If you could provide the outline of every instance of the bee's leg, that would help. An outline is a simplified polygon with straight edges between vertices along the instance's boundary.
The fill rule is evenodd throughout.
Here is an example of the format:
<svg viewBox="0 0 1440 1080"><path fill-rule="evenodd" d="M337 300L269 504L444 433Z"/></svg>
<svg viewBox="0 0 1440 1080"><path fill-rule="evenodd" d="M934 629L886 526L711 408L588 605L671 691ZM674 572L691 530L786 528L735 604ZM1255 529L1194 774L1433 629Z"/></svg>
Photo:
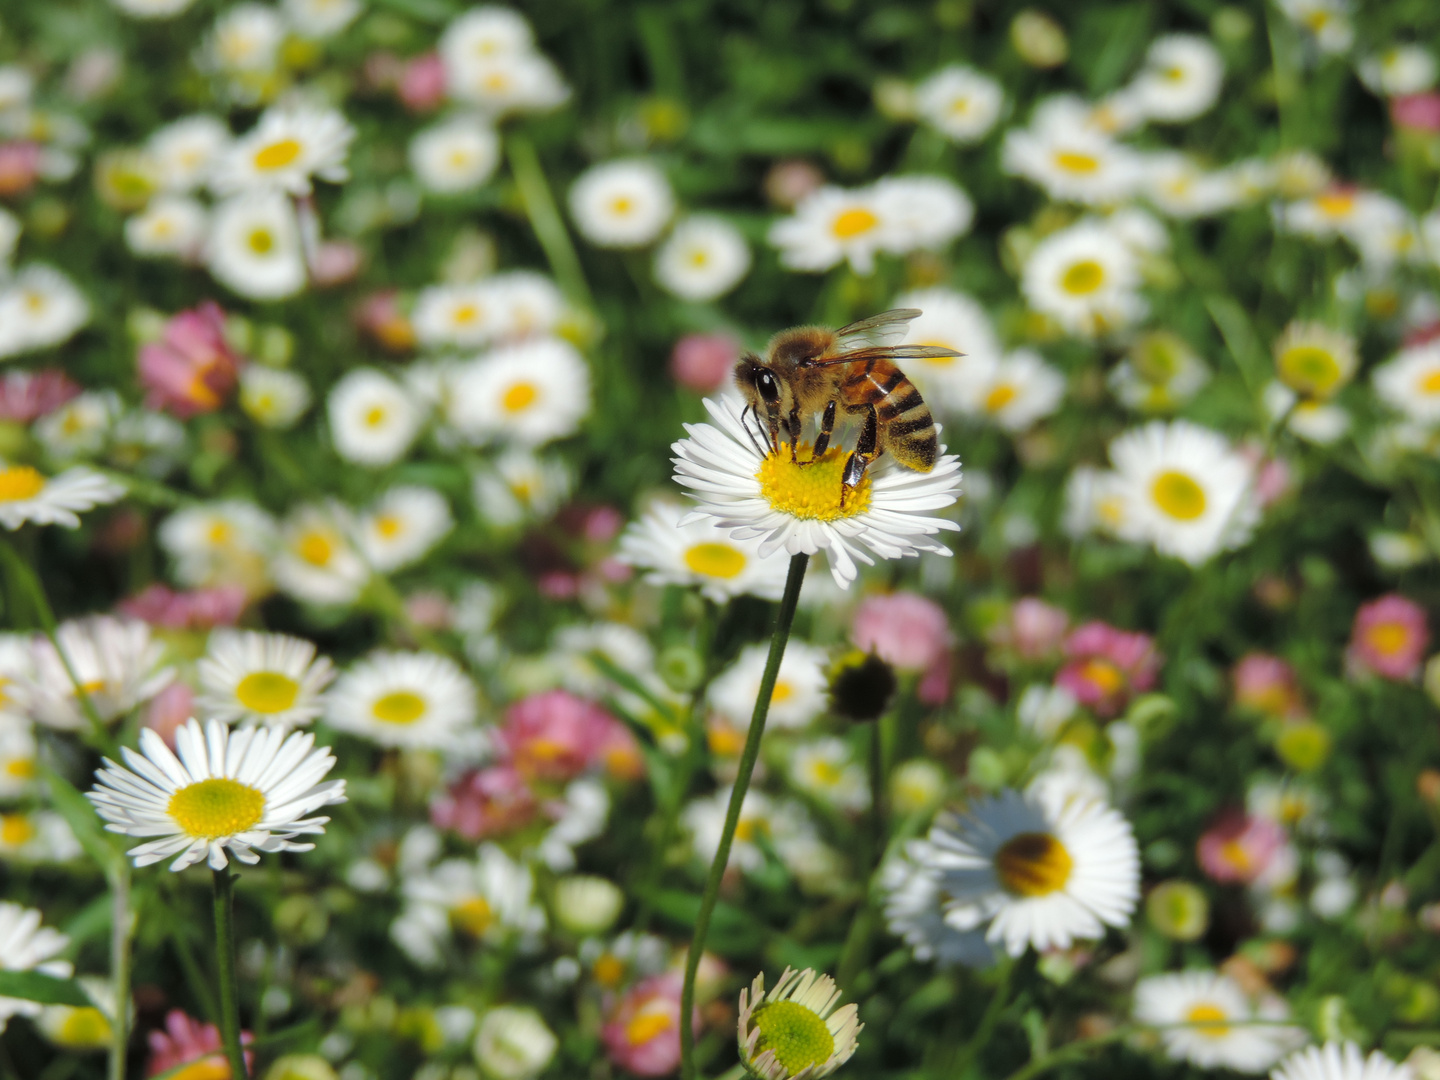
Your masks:
<svg viewBox="0 0 1440 1080"><path fill-rule="evenodd" d="M786 428L790 442L790 457L792 464L796 463L796 454L802 431L802 423L798 403L792 405L791 411L787 419Z"/></svg>
<svg viewBox="0 0 1440 1080"><path fill-rule="evenodd" d="M747 404L741 414L742 426L753 446L763 458L767 453L762 441L764 432L760 425L760 420L753 407Z"/></svg>
<svg viewBox="0 0 1440 1080"><path fill-rule="evenodd" d="M836 401L832 399L827 405L822 415L821 426L809 461L798 463L802 465L813 464L825 454L832 434L836 417L837 405Z"/></svg>
<svg viewBox="0 0 1440 1080"><path fill-rule="evenodd" d="M780 453L780 418L776 412L772 410L768 402L766 420L768 428L768 441L771 448L771 452L777 455Z"/></svg>
<svg viewBox="0 0 1440 1080"><path fill-rule="evenodd" d="M878 419L873 406L864 406L865 417L861 433L854 450L847 461L843 475L840 505L844 508L846 496L850 490L859 486L863 479L868 466L879 454L877 450L878 434Z"/></svg>

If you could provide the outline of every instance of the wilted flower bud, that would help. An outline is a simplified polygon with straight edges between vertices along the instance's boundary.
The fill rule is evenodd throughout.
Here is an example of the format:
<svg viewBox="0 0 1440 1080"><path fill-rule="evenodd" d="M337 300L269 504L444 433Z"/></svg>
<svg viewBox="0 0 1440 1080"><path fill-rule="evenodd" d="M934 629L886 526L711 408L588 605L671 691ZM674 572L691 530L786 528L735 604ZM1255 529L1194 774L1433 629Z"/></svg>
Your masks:
<svg viewBox="0 0 1440 1080"><path fill-rule="evenodd" d="M560 879L556 884L554 894L554 912L556 920L563 928L579 936L597 935L605 932L613 925L624 904L624 894L615 884L603 878L589 875L571 875Z"/></svg>
<svg viewBox="0 0 1440 1080"><path fill-rule="evenodd" d="M897 679L891 666L877 656L854 650L841 657L831 669L829 691L832 712L859 723L877 720L886 710L897 687Z"/></svg>
<svg viewBox="0 0 1440 1080"><path fill-rule="evenodd" d="M543 1071L553 1058L558 1048L558 1039L535 1010L527 1007L499 1006L486 1012L480 1023L473 1045L474 1054L481 1068L491 1080L529 1080Z"/></svg>
<svg viewBox="0 0 1440 1080"><path fill-rule="evenodd" d="M1178 941L1194 941L1204 933L1209 923L1208 901L1203 891L1191 883L1179 879L1161 883L1152 890L1146 900L1146 914L1152 926L1165 937Z"/></svg>

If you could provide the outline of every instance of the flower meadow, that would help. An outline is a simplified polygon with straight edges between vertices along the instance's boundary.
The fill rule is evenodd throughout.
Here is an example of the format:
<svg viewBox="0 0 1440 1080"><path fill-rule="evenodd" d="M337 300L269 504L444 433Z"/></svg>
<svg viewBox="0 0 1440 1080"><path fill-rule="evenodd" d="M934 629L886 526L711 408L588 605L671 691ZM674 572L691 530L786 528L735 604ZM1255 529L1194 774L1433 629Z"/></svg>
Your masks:
<svg viewBox="0 0 1440 1080"><path fill-rule="evenodd" d="M451 0L50 0L0 7L0 1080L534 1080L572 1078L1003 1080L1240 1074L1286 1080L1440 1080L1440 656L1430 638L1440 590L1440 9L1420 0L1131 0L1031 7L974 0L586 0L516 7Z"/></svg>

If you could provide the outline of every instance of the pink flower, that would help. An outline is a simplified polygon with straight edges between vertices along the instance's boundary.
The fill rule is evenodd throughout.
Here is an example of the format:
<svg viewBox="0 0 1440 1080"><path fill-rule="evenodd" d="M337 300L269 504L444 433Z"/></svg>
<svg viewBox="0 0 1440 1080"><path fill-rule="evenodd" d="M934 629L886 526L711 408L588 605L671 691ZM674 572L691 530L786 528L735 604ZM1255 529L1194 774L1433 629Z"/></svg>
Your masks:
<svg viewBox="0 0 1440 1080"><path fill-rule="evenodd" d="M853 618L851 637L858 647L867 652L872 652L901 671L925 671L937 663L949 647L952 639L945 614L938 604L914 593L897 592L869 596L862 601Z"/></svg>
<svg viewBox="0 0 1440 1080"><path fill-rule="evenodd" d="M148 1036L151 1053L146 1069L146 1076L154 1077L183 1065L204 1062L203 1068L194 1071L197 1080L231 1080L232 1074L222 1046L219 1030L214 1024L202 1023L193 1019L179 1009L173 1009L165 1017L165 1031L151 1031ZM253 1069L253 1052L245 1051L246 1070ZM253 1039L250 1032L241 1032L241 1042L247 1044Z"/></svg>
<svg viewBox="0 0 1440 1080"><path fill-rule="evenodd" d="M1275 718L1296 718L1306 714L1293 668L1283 659L1262 653L1249 653L1236 664L1232 675L1236 703Z"/></svg>
<svg viewBox="0 0 1440 1080"><path fill-rule="evenodd" d="M405 599L405 610L407 618L416 625L430 630L443 630L452 628L454 615L449 599L441 592L434 590L423 590L409 594Z"/></svg>
<svg viewBox="0 0 1440 1080"><path fill-rule="evenodd" d="M538 812L538 802L525 780L513 766L506 764L468 771L452 784L444 795L432 802L430 809L431 822L438 828L452 830L464 838L472 841L509 833L529 823Z"/></svg>
<svg viewBox="0 0 1440 1080"><path fill-rule="evenodd" d="M622 1068L639 1076L664 1076L676 1070L680 1061L680 1006L682 979L678 973L666 972L642 980L622 997L602 1028L601 1036L611 1061ZM698 1033L702 1024L698 1009L692 1012L692 1030Z"/></svg>
<svg viewBox="0 0 1440 1080"><path fill-rule="evenodd" d="M1398 594L1388 594L1360 607L1357 612L1347 653L1347 663L1352 671L1367 672L1389 679L1402 681L1414 679L1419 672L1429 640L1425 611L1414 602Z"/></svg>
<svg viewBox="0 0 1440 1080"><path fill-rule="evenodd" d="M36 143L27 141L0 142L0 197L22 194L30 189L38 178L41 155L41 147Z"/></svg>
<svg viewBox="0 0 1440 1080"><path fill-rule="evenodd" d="M933 707L944 705L949 699L952 688L952 657L948 654L942 653L923 674L916 688L916 698L922 704Z"/></svg>
<svg viewBox="0 0 1440 1080"><path fill-rule="evenodd" d="M248 599L245 589L239 586L226 586L188 591L176 591L157 583L149 586L140 593L118 603L117 608L121 613L153 625L171 629L194 630L234 625L245 608Z"/></svg>
<svg viewBox="0 0 1440 1080"><path fill-rule="evenodd" d="M1012 605L1008 618L991 631L990 638L994 644L1010 649L1022 659L1030 661L1043 660L1058 654L1069 626L1069 615L1063 610L1035 597L1023 597Z"/></svg>
<svg viewBox="0 0 1440 1080"><path fill-rule="evenodd" d="M1204 872L1214 880L1223 883L1253 883L1268 870L1272 861L1288 846L1284 828L1269 818L1232 812L1224 815L1202 835L1197 843L1197 858Z"/></svg>
<svg viewBox="0 0 1440 1080"><path fill-rule="evenodd" d="M142 345L139 355L139 379L148 390L146 404L153 408L166 409L183 418L218 410L237 382L241 359L229 346L224 337L224 312L216 303L207 301L196 308L180 312L167 323L160 341Z"/></svg>
<svg viewBox="0 0 1440 1080"><path fill-rule="evenodd" d="M691 334L680 339L673 348L670 365L671 374L679 384L698 393L707 394L718 389L728 381L740 355L740 346L736 340L725 334Z"/></svg>
<svg viewBox="0 0 1440 1080"><path fill-rule="evenodd" d="M57 409L81 393L81 388L63 372L55 369L45 369L34 373L20 370L7 371L0 379L0 420L28 423Z"/></svg>
<svg viewBox="0 0 1440 1080"><path fill-rule="evenodd" d="M589 509L585 516L581 529L582 535L586 541L593 543L606 543L614 539L625 523L625 518L614 506L601 505Z"/></svg>
<svg viewBox="0 0 1440 1080"><path fill-rule="evenodd" d="M1056 684L1068 690L1099 717L1110 717L1117 714L1132 694L1150 689L1156 682L1160 660L1152 639L1148 635L1123 631L1098 621L1093 621L1076 629L1065 642L1064 652L1070 659L1056 676Z"/></svg>
<svg viewBox="0 0 1440 1080"><path fill-rule="evenodd" d="M629 730L600 706L562 690L554 690L529 697L511 706L499 735L511 763L523 777L551 780L568 780L596 765L607 765L612 757L632 752L639 757Z"/></svg>
<svg viewBox="0 0 1440 1080"><path fill-rule="evenodd" d="M809 162L798 159L786 159L773 164L764 180L764 190L770 201L780 209L791 209L807 196L825 183L825 176L821 170Z"/></svg>
<svg viewBox="0 0 1440 1080"><path fill-rule="evenodd" d="M171 684L154 697L146 708L143 725L155 730L172 750L175 745L175 732L194 714L194 691L186 684L178 681Z"/></svg>
<svg viewBox="0 0 1440 1080"><path fill-rule="evenodd" d="M315 251L310 267L311 279L317 287L328 287L348 282L357 275L363 263L363 253L359 246L349 241L341 240L328 240L320 243Z"/></svg>
<svg viewBox="0 0 1440 1080"><path fill-rule="evenodd" d="M413 112L425 112L435 109L444 101L446 90L446 77L444 65L438 53L430 52L415 58L407 63L399 77L398 94L403 104Z"/></svg>
<svg viewBox="0 0 1440 1080"><path fill-rule="evenodd" d="M1396 127L1420 132L1433 133L1440 132L1440 94L1433 92L1426 92L1396 97L1390 101L1390 108L1392 120Z"/></svg>
<svg viewBox="0 0 1440 1080"><path fill-rule="evenodd" d="M413 326L400 304L398 294L395 290L383 290L370 295L361 302L354 315L357 325L383 347L392 352L407 352L415 347L416 339Z"/></svg>

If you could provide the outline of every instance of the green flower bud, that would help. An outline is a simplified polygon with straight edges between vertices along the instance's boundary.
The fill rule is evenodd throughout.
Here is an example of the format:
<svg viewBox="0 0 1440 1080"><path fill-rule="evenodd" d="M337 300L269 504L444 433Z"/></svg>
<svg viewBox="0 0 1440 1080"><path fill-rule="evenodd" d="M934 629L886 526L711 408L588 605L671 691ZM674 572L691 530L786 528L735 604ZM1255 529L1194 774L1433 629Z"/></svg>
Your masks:
<svg viewBox="0 0 1440 1080"><path fill-rule="evenodd" d="M1151 925L1162 935L1172 940L1187 942L1197 940L1207 929L1209 921L1208 899L1200 888L1184 880L1170 880L1157 885L1150 893L1146 900L1145 910Z"/></svg>

